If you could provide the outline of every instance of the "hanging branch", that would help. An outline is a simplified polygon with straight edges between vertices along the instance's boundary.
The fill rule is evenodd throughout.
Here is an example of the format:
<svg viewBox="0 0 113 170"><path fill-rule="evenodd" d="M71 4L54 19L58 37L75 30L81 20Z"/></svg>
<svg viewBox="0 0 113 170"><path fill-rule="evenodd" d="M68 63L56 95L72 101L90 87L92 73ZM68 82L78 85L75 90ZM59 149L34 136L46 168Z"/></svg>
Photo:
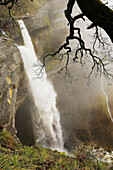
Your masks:
<svg viewBox="0 0 113 170"><path fill-rule="evenodd" d="M90 73L89 76L91 75L95 67L96 67L98 73L99 71L101 75L102 71L103 73L106 77L112 77L113 79L113 75L107 72L106 67L105 69L105 64L103 62L101 58L95 55L94 54L91 49L87 48L86 48L84 40L82 38L80 28L74 26L76 21L79 19L83 19L81 20L85 21L84 17L85 15L86 14L82 13L73 17L72 16L72 12L75 2L75 0L69 0L68 4L67 5L67 9L65 11L65 17L67 18L69 27L69 34L66 38L66 42L62 45L61 46L55 53L51 54L49 54L43 57L43 62L45 67L46 62L46 58L49 56L50 56L54 57L57 53L58 55L64 48L67 52L66 51L67 57L67 59L65 67L68 71L69 55L72 51L72 48L68 45L70 45L70 40L77 40L79 44L79 48L75 50L75 58L74 56L73 61L76 61L76 59L80 58L80 62L83 66L82 58L83 60L84 54L84 53L90 55L93 61L93 65ZM93 47L94 47L97 40L104 46L105 42L102 42L100 37L99 36L98 32L98 28L96 24L92 24L87 28L90 29L94 27L96 28L96 39L95 39ZM75 37L75 33L76 31L76 35Z"/></svg>

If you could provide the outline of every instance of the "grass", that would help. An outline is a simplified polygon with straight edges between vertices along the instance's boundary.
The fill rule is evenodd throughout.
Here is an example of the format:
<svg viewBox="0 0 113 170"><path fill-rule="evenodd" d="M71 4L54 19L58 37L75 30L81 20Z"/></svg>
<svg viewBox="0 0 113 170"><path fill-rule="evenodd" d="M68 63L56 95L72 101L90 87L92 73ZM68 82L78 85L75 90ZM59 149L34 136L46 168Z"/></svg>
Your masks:
<svg viewBox="0 0 113 170"><path fill-rule="evenodd" d="M38 148L25 146L23 147L22 147L13 151L10 150L2 147L1 150L0 154L0 158L1 166L0 164L1 169L8 169L6 168L10 167L10 169L58 169L67 168L69 167L70 169L77 168L77 161L73 158L67 157L64 153L60 153L56 151L51 151L50 149Z"/></svg>
<svg viewBox="0 0 113 170"><path fill-rule="evenodd" d="M31 147L27 146L23 146L15 143L13 138L9 132L0 132L0 144L1 142L0 151L0 169L9 170L7 169L14 170L12 169L16 170L23 169L21 170L32 169L37 169L44 170L48 169L55 170L59 169L70 170L80 170L78 169L85 170L106 170L107 167L107 170L108 170L108 166L102 163L100 163L90 155L88 151L85 150L85 147L81 148L78 152L76 150L75 155L75 157L72 157L66 156L66 154L62 152L54 151L50 150L50 149L32 146Z"/></svg>

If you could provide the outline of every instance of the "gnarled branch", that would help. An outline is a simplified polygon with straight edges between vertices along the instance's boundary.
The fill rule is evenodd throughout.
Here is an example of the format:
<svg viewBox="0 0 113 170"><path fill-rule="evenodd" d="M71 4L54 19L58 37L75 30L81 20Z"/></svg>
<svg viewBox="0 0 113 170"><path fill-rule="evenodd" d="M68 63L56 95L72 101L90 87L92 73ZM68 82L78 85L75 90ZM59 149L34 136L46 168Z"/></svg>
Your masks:
<svg viewBox="0 0 113 170"><path fill-rule="evenodd" d="M98 26L102 27L107 33L111 39L113 43L113 30L112 32L113 24L113 11L107 7L99 0L69 0L67 5L67 9L65 11L65 15L69 23L69 34L66 38L66 41L55 53L46 55L43 59L45 66L45 60L48 56L52 56L53 57L57 54L61 52L63 49L67 50L67 60L65 68L67 69L69 61L69 52L70 54L72 50L70 46L69 47L70 41L71 40L77 40L79 44L79 48L75 50L75 56L72 61L76 61L76 58L77 60L79 55L80 59L80 63L82 64L82 59L84 55L84 53L90 55L93 61L93 64L90 76L93 71L96 66L98 72L100 72L100 74L103 72L105 76L109 77L113 77L113 75L107 72L105 65L100 57L99 57L95 55L94 54L91 49L87 48L86 48L84 40L83 40L81 35L80 28L74 26L77 19L83 19L85 22L84 16L86 16L93 22L91 26L88 28L91 29L92 27L96 27L97 35L96 39L101 43L104 45L103 42L101 42L101 40L98 35ZM76 1L80 8L83 13L80 14L76 16L72 17L72 12L75 2ZM76 35L75 37L75 33L76 31Z"/></svg>

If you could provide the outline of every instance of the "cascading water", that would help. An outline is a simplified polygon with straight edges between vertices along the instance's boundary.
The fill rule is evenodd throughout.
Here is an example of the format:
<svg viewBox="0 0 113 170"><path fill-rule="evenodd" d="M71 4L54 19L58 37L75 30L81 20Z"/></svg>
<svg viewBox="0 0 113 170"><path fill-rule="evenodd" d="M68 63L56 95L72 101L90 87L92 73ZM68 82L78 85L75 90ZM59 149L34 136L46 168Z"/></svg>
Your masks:
<svg viewBox="0 0 113 170"><path fill-rule="evenodd" d="M33 71L33 64L38 62L39 65L41 65L41 63L38 59L35 53L33 45L29 34L22 20L19 20L18 22L20 26L20 27L24 42L24 46L18 46L19 50L20 50L21 56L23 60L25 69L29 79L31 87L32 94L34 98L35 104L38 109L38 113L37 113L41 120L43 124L45 133L45 138L50 142L50 146L46 145L48 144L46 142L44 146L49 147L52 149L63 150L63 144L62 131L60 123L60 118L58 110L56 107L56 96L57 96L55 92L52 84L48 81L47 76L45 70L43 72L43 80L41 79L33 79L34 76ZM43 133L42 136L44 135ZM37 141L39 140L38 138Z"/></svg>
<svg viewBox="0 0 113 170"><path fill-rule="evenodd" d="M103 78L101 78L101 89L105 97L107 106L107 109L112 122L113 122L113 118L111 112L109 104L108 97L104 89L103 80Z"/></svg>

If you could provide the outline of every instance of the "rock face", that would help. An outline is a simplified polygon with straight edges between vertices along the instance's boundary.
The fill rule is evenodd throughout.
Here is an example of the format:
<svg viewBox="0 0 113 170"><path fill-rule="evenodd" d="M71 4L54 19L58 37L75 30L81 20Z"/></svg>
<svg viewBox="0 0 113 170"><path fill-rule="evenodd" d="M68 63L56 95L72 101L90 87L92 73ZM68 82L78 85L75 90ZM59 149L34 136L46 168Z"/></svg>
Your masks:
<svg viewBox="0 0 113 170"><path fill-rule="evenodd" d="M21 58L20 54L16 46L9 39L2 37L0 39L0 129L10 129L15 131L15 127L17 131L17 135L23 144L27 144L28 145L32 144L34 139L33 130L33 125L32 121L36 111L35 109L34 103L30 90L29 82L24 69L23 62ZM58 34L57 24L59 24L59 32L63 31L64 33L65 28L63 27L62 20L60 21L58 20L59 16L62 16L61 9L62 4L59 4L59 2L55 1L48 0L47 3L40 8L35 16L27 17L23 18L28 30L31 35L35 48L35 49L39 56L43 55L49 51L55 50L62 41L60 36L60 41L58 40L57 42L53 41L57 35ZM22 37L21 37L19 33L15 34L15 42L18 44L23 44L22 41ZM55 4L59 7L55 9L53 8ZM50 26L54 25L54 29ZM55 35L54 31L57 32ZM46 35L46 40L45 38Z"/></svg>
<svg viewBox="0 0 113 170"><path fill-rule="evenodd" d="M17 100L17 96L19 85L20 78L23 78L20 76L25 76L23 75L22 74L22 61L20 57L20 55L16 47L17 46L13 46L10 40L5 39L1 38L0 41L0 55L1 53L0 62L0 93L1 91L0 98L0 110L1 108L0 117L0 126L2 127L6 127L12 123L15 123L13 122L16 106L15 104ZM19 102L18 103L19 105Z"/></svg>
<svg viewBox="0 0 113 170"><path fill-rule="evenodd" d="M88 72L86 68L79 65L80 64L71 63L71 66L69 67L68 68L70 72L72 79L67 75L67 76L62 72L59 74L52 72L54 73L49 75L50 78L53 82L57 95L57 106L60 112L61 124L62 126L64 139L65 143L65 147L73 150L74 147L76 142L76 138L86 143L95 142L99 145L108 149L113 150L113 122L112 122L108 113L105 97L101 89L101 81L99 77L97 78L93 77L91 80L91 84L87 85L88 81L83 75L87 75ZM113 101L113 99L108 96L109 101L110 105ZM113 85L111 88L111 96L112 94ZM112 107L110 107L110 108L112 112Z"/></svg>
<svg viewBox="0 0 113 170"><path fill-rule="evenodd" d="M66 20L64 16L64 11L66 4L65 0L60 1L58 0L53 0L55 1L50 0L46 0L47 2L37 11L36 15L33 16L23 17L23 20L31 36L33 43L35 47L35 50L38 55L38 57L44 56L45 54L53 52L58 49L59 45L65 40L65 35L67 31L66 26ZM15 36L15 40L16 42L21 44L22 43L21 38L21 36L17 33Z"/></svg>
<svg viewBox="0 0 113 170"><path fill-rule="evenodd" d="M32 97L30 93L29 83L25 72L24 69L23 62L21 58L20 54L16 46L12 44L11 40L5 38L0 38L0 126L1 130L2 128L6 129L10 128L13 130L15 130L15 116L17 111L17 117L19 112L19 114L22 114L22 111L19 111L20 106L24 105L24 104L29 97L31 101L28 102L32 103L31 102L33 103L33 101ZM32 131L32 125L26 130L28 130L27 133ZM29 111L28 114L29 118L30 116L30 122L32 121L31 116ZM19 121L17 122L21 124L22 119L21 121ZM24 122L24 124L24 129L26 126ZM18 134L18 127L17 129L17 136ZM23 133L24 135L26 134L24 133Z"/></svg>

